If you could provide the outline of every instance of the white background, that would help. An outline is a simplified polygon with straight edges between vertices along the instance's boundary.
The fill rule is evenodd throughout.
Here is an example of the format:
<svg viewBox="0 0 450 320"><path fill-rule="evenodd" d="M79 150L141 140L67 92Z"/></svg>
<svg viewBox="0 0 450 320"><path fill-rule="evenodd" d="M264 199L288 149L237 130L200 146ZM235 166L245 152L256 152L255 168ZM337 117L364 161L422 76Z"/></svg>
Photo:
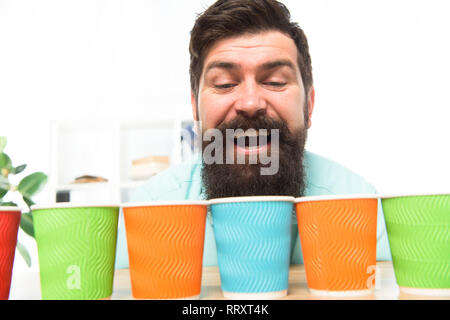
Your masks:
<svg viewBox="0 0 450 320"><path fill-rule="evenodd" d="M450 1L441 0L284 0L294 19L301 25L309 39L315 80L316 102L307 148L337 161L359 173L376 186L380 193L450 191L450 127L450 89L450 18ZM50 171L50 121L56 119L101 118L106 122L125 117L134 118L170 117L175 114L190 118L189 56L188 52L189 34L196 15L214 1L148 0L136 1L0 0L0 134L8 137L7 151L15 164L28 163L27 172ZM35 200L43 200L52 196L46 188ZM20 232L19 238L34 249L32 241ZM16 259L16 268L24 268L21 259Z"/></svg>

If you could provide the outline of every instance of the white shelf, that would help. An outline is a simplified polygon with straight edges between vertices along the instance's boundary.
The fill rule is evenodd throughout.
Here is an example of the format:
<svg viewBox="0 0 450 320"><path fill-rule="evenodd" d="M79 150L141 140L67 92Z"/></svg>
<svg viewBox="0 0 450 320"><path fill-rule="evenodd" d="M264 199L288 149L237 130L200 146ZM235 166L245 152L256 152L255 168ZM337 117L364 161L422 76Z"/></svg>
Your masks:
<svg viewBox="0 0 450 320"><path fill-rule="evenodd" d="M182 143L180 138L182 125L190 119L153 119L147 120L143 118L113 119L98 119L94 118L56 121L52 122L51 155L49 182L55 194L59 191L72 191L77 193L77 197L85 193L90 197L94 197L96 193L112 202L122 202L130 190L139 187L148 180L130 180L131 161L138 158L149 156L169 156L171 166L182 162L181 155ZM109 182L87 183L73 184L68 182L82 175L100 176L106 178Z"/></svg>
<svg viewBox="0 0 450 320"><path fill-rule="evenodd" d="M100 188L105 188L109 187L111 188L116 186L110 182L97 182L95 183L80 183L68 184L60 185L55 188L58 191L63 191L80 190L84 190Z"/></svg>
<svg viewBox="0 0 450 320"><path fill-rule="evenodd" d="M60 185L53 189L57 191L64 191L81 190L85 190L103 188L113 188L128 189L132 189L137 188L147 182L147 180L131 180L129 181L122 181L119 185L108 182L86 183L82 183L70 184Z"/></svg>
<svg viewBox="0 0 450 320"><path fill-rule="evenodd" d="M121 182L120 187L122 189L132 189L137 188L141 186L147 182L147 180L138 180L134 181L127 181Z"/></svg>

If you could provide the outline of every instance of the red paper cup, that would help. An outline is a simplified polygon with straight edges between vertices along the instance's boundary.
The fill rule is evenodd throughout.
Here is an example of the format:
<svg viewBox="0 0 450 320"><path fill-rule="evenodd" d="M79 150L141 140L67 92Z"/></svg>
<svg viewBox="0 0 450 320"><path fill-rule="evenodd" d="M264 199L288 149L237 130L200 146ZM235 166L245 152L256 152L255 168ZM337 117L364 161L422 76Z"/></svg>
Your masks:
<svg viewBox="0 0 450 320"><path fill-rule="evenodd" d="M16 247L18 230L20 222L21 214L20 208L14 207L0 207L0 300L7 300L9 296L15 252Z"/></svg>

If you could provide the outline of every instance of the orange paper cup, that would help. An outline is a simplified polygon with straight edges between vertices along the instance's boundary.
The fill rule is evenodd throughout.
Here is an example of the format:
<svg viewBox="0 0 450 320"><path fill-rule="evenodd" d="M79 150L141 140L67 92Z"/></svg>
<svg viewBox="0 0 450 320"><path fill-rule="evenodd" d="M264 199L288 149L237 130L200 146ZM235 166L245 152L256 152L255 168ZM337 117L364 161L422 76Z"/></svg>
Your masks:
<svg viewBox="0 0 450 320"><path fill-rule="evenodd" d="M207 205L207 201L169 201L167 202L160 202L127 204L123 206L125 224L127 239L131 285L133 297L139 299L195 299L199 297L201 289L202 264Z"/></svg>
<svg viewBox="0 0 450 320"><path fill-rule="evenodd" d="M378 197L374 195L347 195L343 196L321 196L296 198L296 209L299 232L308 287L312 294L331 296L354 296L371 294L375 285L376 255L376 240Z"/></svg>

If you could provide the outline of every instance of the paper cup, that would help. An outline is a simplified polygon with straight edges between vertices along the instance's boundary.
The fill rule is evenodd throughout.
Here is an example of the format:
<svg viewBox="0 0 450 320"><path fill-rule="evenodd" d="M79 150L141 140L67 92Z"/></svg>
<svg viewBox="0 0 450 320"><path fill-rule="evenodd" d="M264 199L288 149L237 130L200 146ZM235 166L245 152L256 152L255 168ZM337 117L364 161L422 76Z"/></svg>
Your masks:
<svg viewBox="0 0 450 320"><path fill-rule="evenodd" d="M0 300L7 300L9 296L12 274L13 265L16 247L18 230L20 222L21 214L20 208L14 207L0 207Z"/></svg>
<svg viewBox="0 0 450 320"><path fill-rule="evenodd" d="M311 293L317 295L343 297L351 297L372 294L374 286L376 261L376 241L378 197L374 195L344 195L340 196L321 196L296 198L296 212L305 268L307 283Z"/></svg>
<svg viewBox="0 0 450 320"><path fill-rule="evenodd" d="M38 250L42 299L59 300L90 300L107 298L112 295L119 206L57 204L49 207L32 206L33 221Z"/></svg>
<svg viewBox="0 0 450 320"><path fill-rule="evenodd" d="M225 298L242 300L253 299L277 299L287 295L290 258L291 224L292 219L294 198L290 197L260 196L262 197L246 197L215 199L209 201L213 222L213 227L215 236L222 290Z"/></svg>
<svg viewBox="0 0 450 320"><path fill-rule="evenodd" d="M207 209L207 201L168 201L160 202L125 204L123 208L127 240L132 293L134 298L141 299L199 299L201 288L203 250Z"/></svg>
<svg viewBox="0 0 450 320"><path fill-rule="evenodd" d="M402 291L409 294L444 296L450 296L450 194L383 196L382 201L389 243L393 260L393 265L397 283Z"/></svg>

